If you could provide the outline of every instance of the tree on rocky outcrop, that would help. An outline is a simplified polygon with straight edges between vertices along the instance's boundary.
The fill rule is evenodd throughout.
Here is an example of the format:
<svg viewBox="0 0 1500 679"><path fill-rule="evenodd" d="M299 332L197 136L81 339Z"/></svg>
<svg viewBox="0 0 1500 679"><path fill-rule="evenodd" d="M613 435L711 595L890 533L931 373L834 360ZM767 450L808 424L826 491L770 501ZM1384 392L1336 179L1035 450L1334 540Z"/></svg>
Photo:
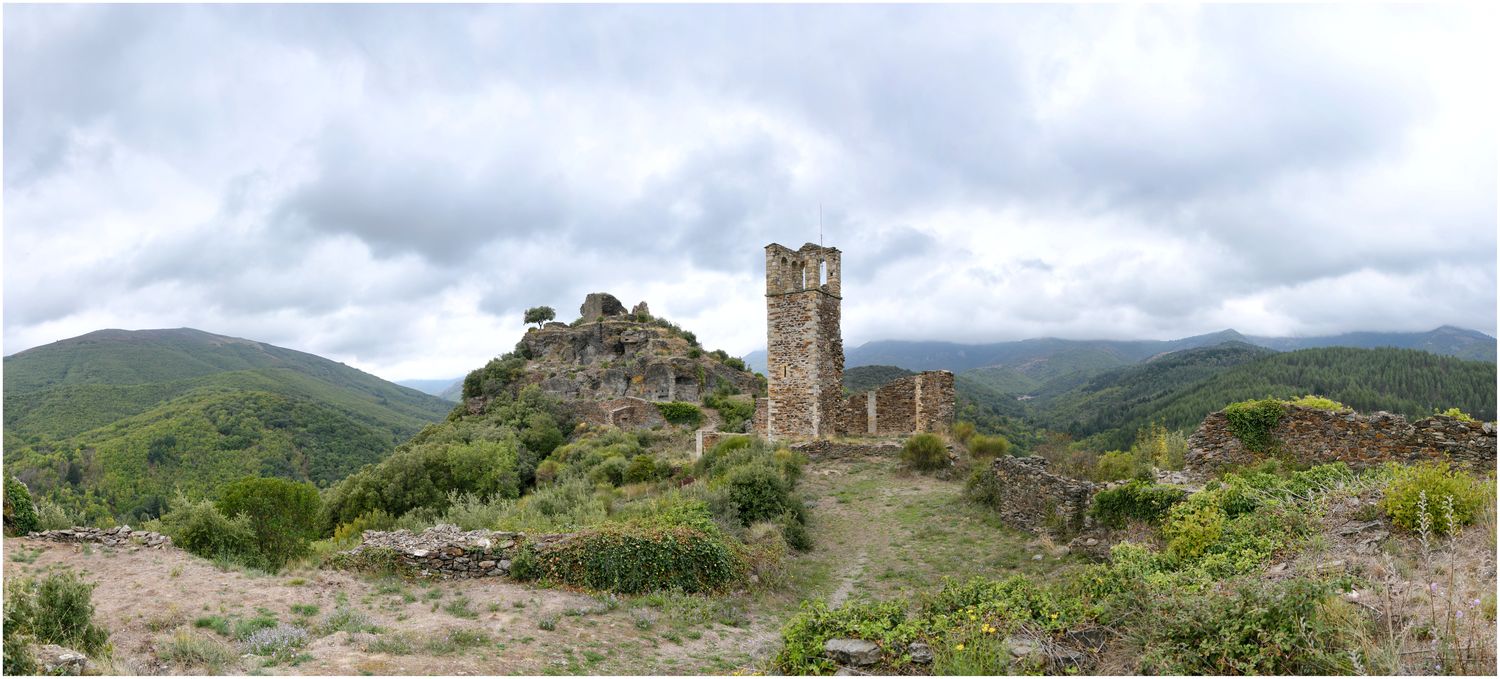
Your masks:
<svg viewBox="0 0 1500 679"><path fill-rule="evenodd" d="M524 322L528 324L535 323L540 327L546 322L554 320L556 316L555 310L549 306L539 306L530 308L525 311Z"/></svg>

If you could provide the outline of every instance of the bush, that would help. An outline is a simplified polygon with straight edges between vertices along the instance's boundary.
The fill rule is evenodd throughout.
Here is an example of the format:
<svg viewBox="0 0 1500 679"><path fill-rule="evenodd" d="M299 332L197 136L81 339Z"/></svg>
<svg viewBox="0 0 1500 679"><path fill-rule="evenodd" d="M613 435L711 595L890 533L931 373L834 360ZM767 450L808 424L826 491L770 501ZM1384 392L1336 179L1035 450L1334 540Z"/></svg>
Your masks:
<svg viewBox="0 0 1500 679"><path fill-rule="evenodd" d="M228 484L223 490L216 506L224 516L246 517L254 538L255 565L271 572L279 571L286 563L307 553L310 540L316 537L321 502L316 488L307 483L299 483L277 478L248 478Z"/></svg>
<svg viewBox="0 0 1500 679"><path fill-rule="evenodd" d="M1158 525L1166 516L1171 507L1184 499L1189 494L1181 489L1143 482L1136 480L1119 487L1099 492L1094 496L1089 512L1100 524L1112 528L1123 528L1129 520L1136 520Z"/></svg>
<svg viewBox="0 0 1500 679"><path fill-rule="evenodd" d="M25 535L38 529L39 521L35 505L28 489L23 483L11 476L6 475L4 483L3 524L6 535Z"/></svg>
<svg viewBox="0 0 1500 679"><path fill-rule="evenodd" d="M212 560L251 561L255 550L255 534L248 517L243 515L227 518L211 501L192 501L179 494L173 502L170 510L161 517L162 532L171 537L175 545L201 557Z"/></svg>
<svg viewBox="0 0 1500 679"><path fill-rule="evenodd" d="M671 424L692 427L697 427L701 425L703 418L702 410L695 404L677 401L657 403L656 405L663 418Z"/></svg>
<svg viewBox="0 0 1500 679"><path fill-rule="evenodd" d="M514 553L509 574L511 578L522 582L534 580L542 575L542 566L535 549L528 545L521 545Z"/></svg>
<svg viewBox="0 0 1500 679"><path fill-rule="evenodd" d="M109 633L94 622L94 607L91 600L94 584L85 582L71 570L50 573L40 581L25 577L7 584L5 595L5 634L27 637L41 644L54 644L79 650L92 656L106 650ZM11 644L6 643L6 664L25 663L25 658L9 658Z"/></svg>
<svg viewBox="0 0 1500 679"><path fill-rule="evenodd" d="M736 397L727 393L716 392L703 399L704 406L714 408L719 414L722 420L721 430L728 432L737 432L745 430L745 423L753 418L755 410L754 398L744 397Z"/></svg>
<svg viewBox="0 0 1500 679"><path fill-rule="evenodd" d="M970 440L976 433L976 427L972 422L964 421L959 421L954 423L952 430L953 439L967 446Z"/></svg>
<svg viewBox="0 0 1500 679"><path fill-rule="evenodd" d="M975 458L984 459L990 459L1008 454L1011 448L1010 442L1002 436L972 435L967 443L968 450Z"/></svg>
<svg viewBox="0 0 1500 679"><path fill-rule="evenodd" d="M1492 488L1461 471L1451 470L1446 462L1434 463L1428 462L1404 467L1391 465L1391 480L1386 485L1381 505L1396 526L1408 531L1420 532L1424 524L1436 535L1452 535L1464 526L1472 524L1486 505L1492 502L1489 497Z"/></svg>
<svg viewBox="0 0 1500 679"><path fill-rule="evenodd" d="M933 434L927 433L921 433L908 438L903 447L901 456L904 463L910 468L923 471L935 470L946 467L949 463L946 446L941 438Z"/></svg>
<svg viewBox="0 0 1500 679"><path fill-rule="evenodd" d="M734 467L725 475L723 483L730 501L737 509L739 520L746 526L759 521L772 521L789 511L793 504L789 485L780 473L768 465L752 463Z"/></svg>
<svg viewBox="0 0 1500 679"><path fill-rule="evenodd" d="M1213 501L1217 497L1210 493L1199 493L1186 502L1177 503L1169 510L1167 520L1162 530L1163 537L1167 539L1168 552L1181 559L1192 559L1201 555L1223 535L1227 516L1221 507Z"/></svg>
<svg viewBox="0 0 1500 679"><path fill-rule="evenodd" d="M1311 395L1307 395L1300 398L1288 401L1287 405L1323 410L1331 412L1341 412L1351 410L1349 407L1337 401L1319 396Z"/></svg>
<svg viewBox="0 0 1500 679"><path fill-rule="evenodd" d="M535 481L538 486L549 484L554 482L561 473L567 469L566 465L554 459L548 459L542 461L536 468L534 472Z"/></svg>
<svg viewBox="0 0 1500 679"><path fill-rule="evenodd" d="M542 570L546 576L565 584L599 590L628 594L675 588L690 593L719 591L742 580L746 566L743 559L716 531L711 533L688 526L662 527L631 523L607 525L579 532L570 539L539 554Z"/></svg>
<svg viewBox="0 0 1500 679"><path fill-rule="evenodd" d="M1264 453L1272 452L1275 444L1272 432L1285 414L1286 406L1279 400L1269 398L1265 399L1244 401L1230 404L1224 410L1230 432L1243 443L1249 451Z"/></svg>
<svg viewBox="0 0 1500 679"><path fill-rule="evenodd" d="M54 530L71 528L82 523L66 509L60 505L46 498L35 498L35 506L38 518L38 530Z"/></svg>
<svg viewBox="0 0 1500 679"><path fill-rule="evenodd" d="M624 481L627 468L630 464L624 456L616 455L607 458L589 470L589 479L596 484L607 484L611 486L620 486Z"/></svg>
<svg viewBox="0 0 1500 679"><path fill-rule="evenodd" d="M625 483L636 483L653 481L662 476L660 468L653 457L648 454L641 454L632 458L623 475Z"/></svg>
<svg viewBox="0 0 1500 679"><path fill-rule="evenodd" d="M1150 467L1134 453L1123 451L1111 451L1100 456L1095 465L1093 476L1096 481L1106 482L1145 477L1150 478Z"/></svg>
<svg viewBox="0 0 1500 679"><path fill-rule="evenodd" d="M1454 418L1466 422L1471 422L1475 421L1472 417L1455 406L1439 413L1441 415Z"/></svg>
<svg viewBox="0 0 1500 679"><path fill-rule="evenodd" d="M1354 673L1337 628L1326 613L1332 589L1326 584L1304 579L1294 579L1289 581L1243 585L1231 592L1177 598L1155 608L1150 625L1143 627L1148 635L1140 667L1142 674L1191 675L1345 675Z"/></svg>
<svg viewBox="0 0 1500 679"><path fill-rule="evenodd" d="M1161 469L1178 470L1183 468L1188 447L1186 437L1181 433L1169 430L1157 423L1153 423L1138 433L1137 440L1133 448L1137 458Z"/></svg>
<svg viewBox="0 0 1500 679"><path fill-rule="evenodd" d="M353 521L339 526L334 532L332 538L335 543L344 544L358 544L362 539L363 533L368 530L383 531L394 529L396 518L379 509L375 509L360 516Z"/></svg>

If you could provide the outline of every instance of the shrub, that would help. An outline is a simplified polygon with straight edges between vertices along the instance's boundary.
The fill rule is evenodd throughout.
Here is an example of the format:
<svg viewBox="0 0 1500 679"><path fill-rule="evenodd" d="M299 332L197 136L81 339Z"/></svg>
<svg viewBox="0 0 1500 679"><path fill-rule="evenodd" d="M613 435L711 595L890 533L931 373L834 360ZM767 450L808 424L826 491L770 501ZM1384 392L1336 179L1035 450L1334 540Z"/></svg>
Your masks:
<svg viewBox="0 0 1500 679"><path fill-rule="evenodd" d="M528 545L522 545L516 549L511 561L509 576L518 581L529 581L534 580L542 575L542 566L534 548Z"/></svg>
<svg viewBox="0 0 1500 679"><path fill-rule="evenodd" d="M791 509L793 502L789 485L780 473L768 465L752 463L734 467L725 475L723 483L729 499L737 509L740 521L747 526L755 522L774 520Z"/></svg>
<svg viewBox="0 0 1500 679"><path fill-rule="evenodd" d="M964 421L959 421L954 423L952 430L953 439L967 446L970 440L976 433L976 427L972 422Z"/></svg>
<svg viewBox="0 0 1500 679"><path fill-rule="evenodd" d="M656 406L663 417L667 422L677 425L692 427L697 427L701 425L703 418L702 410L695 404L677 401L657 403Z"/></svg>
<svg viewBox="0 0 1500 679"><path fill-rule="evenodd" d="M308 633L304 628L282 623L272 627L261 628L251 633L245 638L246 648L252 655L271 656L279 660L289 660L308 640Z"/></svg>
<svg viewBox="0 0 1500 679"><path fill-rule="evenodd" d="M744 431L746 422L750 421L754 416L755 406L753 399L748 397L736 397L727 393L715 392L704 399L703 404L707 407L714 408L719 414L723 422L721 427L722 431L733 432Z"/></svg>
<svg viewBox="0 0 1500 679"><path fill-rule="evenodd" d="M38 529L39 521L35 505L28 489L23 483L8 474L4 480L3 526L7 535L25 535Z"/></svg>
<svg viewBox="0 0 1500 679"><path fill-rule="evenodd" d="M542 461L536 468L534 474L535 481L538 486L553 483L562 472L566 470L566 465L556 460L550 459Z"/></svg>
<svg viewBox="0 0 1500 679"><path fill-rule="evenodd" d="M1288 401L1287 405L1323 410L1333 412L1339 412L1351 410L1349 407L1337 401L1324 397L1313 395L1306 395L1300 398Z"/></svg>
<svg viewBox="0 0 1500 679"><path fill-rule="evenodd" d="M565 542L552 547L538 555L544 574L562 583L599 590L630 594L674 588L690 593L719 591L741 580L745 570L744 560L717 534L686 526L666 528L639 524L609 524L598 528L581 531Z"/></svg>
<svg viewBox="0 0 1500 679"><path fill-rule="evenodd" d="M589 479L597 484L607 484L611 486L620 486L624 481L627 468L630 464L624 456L616 455L607 458L589 470Z"/></svg>
<svg viewBox="0 0 1500 679"><path fill-rule="evenodd" d="M1420 531L1424 523L1436 535L1453 535L1462 527L1473 523L1489 500L1490 489L1470 475L1460 471L1452 470L1446 462L1435 463L1427 462L1404 467L1392 465L1390 479L1386 486L1381 505L1396 526L1408 531Z"/></svg>
<svg viewBox="0 0 1500 679"><path fill-rule="evenodd" d="M1243 443L1248 450L1264 453L1271 452L1275 444L1272 432L1285 414L1286 406L1279 400L1269 398L1265 399L1244 401L1230 404L1224 410L1230 432Z"/></svg>
<svg viewBox="0 0 1500 679"><path fill-rule="evenodd" d="M968 451L976 458L989 459L1005 455L1011 450L1011 444L1004 436L972 435L967 442Z"/></svg>
<svg viewBox="0 0 1500 679"><path fill-rule="evenodd" d="M220 674L225 666L231 664L238 658L238 654L225 643L215 638L184 628L176 631L170 638L158 643L158 657L163 661L185 667L203 667L207 669L207 674Z"/></svg>
<svg viewBox="0 0 1500 679"><path fill-rule="evenodd" d="M1111 451L1100 456L1096 463L1093 476L1095 480L1104 482L1122 480L1134 478L1149 477L1149 467L1136 454L1125 451Z"/></svg>
<svg viewBox="0 0 1500 679"><path fill-rule="evenodd" d="M1199 493L1187 501L1176 504L1169 510L1167 520L1162 530L1163 537L1168 541L1168 552L1179 558L1191 559L1201 555L1222 536L1227 518L1222 508L1214 502L1215 496L1210 493Z"/></svg>
<svg viewBox="0 0 1500 679"><path fill-rule="evenodd" d="M206 559L249 560L255 551L255 535L247 516L226 517L213 503L206 500L192 501L179 494L173 502L170 510L161 517L162 531L171 537L175 545Z"/></svg>
<svg viewBox="0 0 1500 679"><path fill-rule="evenodd" d="M84 581L71 570L49 573L40 581L25 577L7 584L5 595L5 626L7 635L13 634L28 637L41 644L54 644L79 650L91 655L105 651L109 633L94 622L94 607L90 598L95 585ZM23 658L13 659L7 658L6 663L25 663ZM8 643L6 653L10 652Z"/></svg>
<svg viewBox="0 0 1500 679"><path fill-rule="evenodd" d="M1439 413L1441 415L1454 418L1466 422L1471 422L1475 421L1471 416L1456 407L1453 407Z"/></svg>
<svg viewBox="0 0 1500 679"><path fill-rule="evenodd" d="M926 433L921 433L908 438L903 447L901 456L904 463L910 468L923 471L936 470L947 466L949 462L946 447L942 439L934 434Z"/></svg>
<svg viewBox="0 0 1500 679"><path fill-rule="evenodd" d="M71 528L82 523L66 509L60 505L44 497L35 498L35 504L38 520L37 530L54 530Z"/></svg>
<svg viewBox="0 0 1500 679"><path fill-rule="evenodd" d="M641 454L632 458L623 475L625 483L636 483L654 481L662 475L660 469L651 455L647 454Z"/></svg>
<svg viewBox="0 0 1500 679"><path fill-rule="evenodd" d="M1139 670L1145 674L1187 675L1283 675L1350 674L1354 672L1340 638L1339 630L1326 613L1325 603L1332 593L1329 585L1305 579L1296 579L1280 582L1243 584L1232 592L1178 597L1155 608L1150 625L1143 627L1148 635Z"/></svg>
<svg viewBox="0 0 1500 679"><path fill-rule="evenodd" d="M363 533L368 530L379 531L392 530L397 520L379 508L358 516L354 521L340 525L334 532L332 538L335 543L344 544L358 544L362 539Z"/></svg>
<svg viewBox="0 0 1500 679"><path fill-rule="evenodd" d="M257 556L256 565L272 572L279 571L288 561L306 555L310 540L317 536L317 526L321 502L316 488L307 483L299 483L277 478L247 478L228 484L223 490L216 507L226 516L245 516L254 535L254 552Z"/></svg>
<svg viewBox="0 0 1500 679"><path fill-rule="evenodd" d="M806 526L805 519L802 512L794 510L784 514L778 519L778 524L787 543L791 548L800 551L807 551L812 549L814 545L811 535Z"/></svg>
<svg viewBox="0 0 1500 679"><path fill-rule="evenodd" d="M1094 497L1088 512L1101 524L1113 528L1123 528L1129 520L1136 520L1158 525L1166 516L1171 507L1184 499L1189 494L1181 489L1138 481L1132 481L1122 486L1099 492Z"/></svg>
<svg viewBox="0 0 1500 679"><path fill-rule="evenodd" d="M1168 430L1163 426L1155 422L1140 431L1133 449L1137 458L1160 469L1179 470L1183 468L1188 447L1186 437L1178 432Z"/></svg>

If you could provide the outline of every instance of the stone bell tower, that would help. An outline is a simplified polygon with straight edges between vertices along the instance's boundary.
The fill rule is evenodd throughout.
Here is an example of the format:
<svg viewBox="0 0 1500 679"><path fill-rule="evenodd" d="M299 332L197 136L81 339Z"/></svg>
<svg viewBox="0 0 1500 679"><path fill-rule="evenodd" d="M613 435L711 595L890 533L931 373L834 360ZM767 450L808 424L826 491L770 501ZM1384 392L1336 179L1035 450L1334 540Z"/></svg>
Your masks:
<svg viewBox="0 0 1500 679"><path fill-rule="evenodd" d="M840 435L844 357L841 334L840 250L808 243L796 251L775 243L766 246L767 350L768 396L765 407L765 434L770 438L826 438Z"/></svg>

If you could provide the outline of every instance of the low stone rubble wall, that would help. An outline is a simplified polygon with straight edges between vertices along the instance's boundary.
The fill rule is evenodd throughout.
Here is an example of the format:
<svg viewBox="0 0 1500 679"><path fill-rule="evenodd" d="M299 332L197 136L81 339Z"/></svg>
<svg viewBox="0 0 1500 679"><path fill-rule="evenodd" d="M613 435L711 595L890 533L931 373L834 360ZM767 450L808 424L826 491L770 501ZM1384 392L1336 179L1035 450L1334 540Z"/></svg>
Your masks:
<svg viewBox="0 0 1500 679"><path fill-rule="evenodd" d="M1426 460L1442 460L1471 471L1482 473L1496 469L1496 429L1493 423L1464 421L1451 417L1438 415L1411 422L1402 416L1384 412L1363 415L1351 411L1337 412L1289 405L1286 413L1271 433L1278 446L1277 456L1303 464L1312 465L1342 461L1357 469L1374 466L1390 461L1408 463ZM1252 464L1268 456L1248 450L1230 431L1226 416L1220 411L1209 415L1190 438L1186 462L1189 471L1205 474L1227 467Z"/></svg>
<svg viewBox="0 0 1500 679"><path fill-rule="evenodd" d="M805 454L812 461L874 455L881 456L899 456L902 449L902 443L898 441L871 440L867 442L843 442L824 439L820 439L789 445L790 449Z"/></svg>
<svg viewBox="0 0 1500 679"><path fill-rule="evenodd" d="M1054 474L1047 470L1048 461L1040 457L1021 457L999 456L978 483L976 490L983 501L995 509L1005 523L1021 529L1058 536L1076 533L1090 527L1092 523L1086 513L1094 493L1104 489L1104 485Z"/></svg>
<svg viewBox="0 0 1500 679"><path fill-rule="evenodd" d="M91 527L75 527L70 529L50 530L29 533L26 537L57 542L90 543L101 544L105 546L139 546L157 549L172 546L171 538L156 532L134 530L127 525L104 529Z"/></svg>
<svg viewBox="0 0 1500 679"><path fill-rule="evenodd" d="M478 530L466 532L451 524L441 524L416 534L408 530L388 531L366 531L359 546L345 553L353 556L370 549L388 549L393 552L398 565L412 569L420 575L444 578L471 578L509 575L513 559L520 547L529 545L534 549L544 549L567 539L571 534L528 535L523 533Z"/></svg>

